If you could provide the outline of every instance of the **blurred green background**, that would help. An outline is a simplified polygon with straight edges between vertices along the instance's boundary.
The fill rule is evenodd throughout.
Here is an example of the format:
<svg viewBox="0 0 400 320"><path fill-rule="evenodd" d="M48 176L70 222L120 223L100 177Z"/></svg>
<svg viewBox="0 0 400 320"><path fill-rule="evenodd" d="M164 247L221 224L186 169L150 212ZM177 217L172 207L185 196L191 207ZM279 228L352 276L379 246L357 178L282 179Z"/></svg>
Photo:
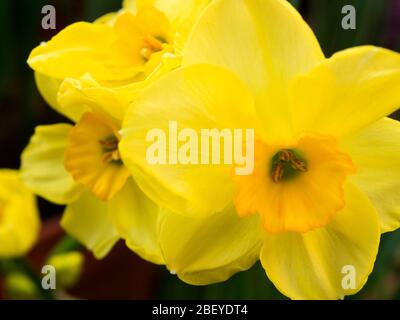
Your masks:
<svg viewBox="0 0 400 320"><path fill-rule="evenodd" d="M47 106L38 93L33 78L33 74L25 62L31 50L42 41L47 41L57 32L69 24L80 20L91 21L106 13L118 10L121 5L121 0L2 0L0 4L0 30L1 34L0 59L1 64L0 83L0 143L1 147L0 168L19 168L19 154L28 141L36 125L68 121ZM291 0L292 4L296 6L305 19L310 24L317 36L326 55L329 56L336 51L357 45L370 44L381 46L400 52L400 0ZM228 299L285 299L267 279L261 265L257 264L250 271L237 274L225 283L202 287L193 287L183 283L160 267L157 271L156 283L149 283L152 287L151 296L155 298L166 298L201 299L205 298ZM349 299L400 299L400 231L383 235L379 253L374 270L367 284L360 293ZM57 30L42 30L41 25L41 8L48 4L54 5L57 11ZM354 5L357 13L357 30L345 30L341 29L342 7L348 4ZM61 208L40 200L41 217L45 220L62 212ZM110 291L108 298L113 298L113 292ZM399 119L399 112L392 117Z"/></svg>

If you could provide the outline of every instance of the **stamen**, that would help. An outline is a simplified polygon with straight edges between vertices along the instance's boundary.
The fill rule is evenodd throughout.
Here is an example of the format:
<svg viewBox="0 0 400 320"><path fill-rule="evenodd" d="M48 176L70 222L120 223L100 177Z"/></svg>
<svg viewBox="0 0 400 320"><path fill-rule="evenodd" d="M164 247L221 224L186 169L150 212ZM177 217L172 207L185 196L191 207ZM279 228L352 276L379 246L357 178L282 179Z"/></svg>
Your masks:
<svg viewBox="0 0 400 320"><path fill-rule="evenodd" d="M153 54L153 51L149 50L151 49L146 48L142 48L140 51L141 56L146 60L149 60L150 59L152 54Z"/></svg>
<svg viewBox="0 0 400 320"><path fill-rule="evenodd" d="M284 149L279 152L279 159L282 161L287 162L291 159L292 155L292 152L289 150Z"/></svg>
<svg viewBox="0 0 400 320"><path fill-rule="evenodd" d="M277 163L276 168L273 170L272 174L272 178L274 182L278 182L282 179L284 172L284 168L282 164L281 163Z"/></svg>
<svg viewBox="0 0 400 320"><path fill-rule="evenodd" d="M115 136L111 136L99 141L99 143L102 147L104 152L103 159L104 162L117 162L121 161L121 158L120 153L118 149L118 145L119 141L118 140Z"/></svg>
<svg viewBox="0 0 400 320"><path fill-rule="evenodd" d="M112 136L113 137L109 137L103 140L98 141L103 148L107 149L107 151L111 150L115 150L118 146L118 140L117 138Z"/></svg>
<svg viewBox="0 0 400 320"><path fill-rule="evenodd" d="M278 183L284 179L289 179L295 176L300 172L307 172L307 166L306 162L302 159L300 155L296 154L293 150L287 149L282 149L272 158L271 173L271 177L274 183Z"/></svg>
<svg viewBox="0 0 400 320"><path fill-rule="evenodd" d="M291 164L292 168L298 170L302 172L306 172L307 171L307 167L304 161L302 161L298 159L292 158L291 160Z"/></svg>
<svg viewBox="0 0 400 320"><path fill-rule="evenodd" d="M163 43L155 37L150 35L149 35L144 38L145 46L146 47L150 49L153 49L153 51L158 51L162 50Z"/></svg>
<svg viewBox="0 0 400 320"><path fill-rule="evenodd" d="M151 35L147 35L144 39L144 46L140 51L141 56L145 59L148 60L150 59L152 54L156 52L161 51L165 42L163 38L161 37L155 37Z"/></svg>

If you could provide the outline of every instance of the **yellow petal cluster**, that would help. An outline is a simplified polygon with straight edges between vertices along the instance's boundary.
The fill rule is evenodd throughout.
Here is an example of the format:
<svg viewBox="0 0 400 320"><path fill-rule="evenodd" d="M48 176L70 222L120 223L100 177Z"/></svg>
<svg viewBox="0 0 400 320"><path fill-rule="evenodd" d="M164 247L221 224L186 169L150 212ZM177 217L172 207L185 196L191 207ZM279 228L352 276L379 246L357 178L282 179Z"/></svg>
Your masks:
<svg viewBox="0 0 400 320"><path fill-rule="evenodd" d="M33 49L28 59L28 64L35 72L36 83L41 94L51 106L71 120L73 124L56 124L37 127L30 142L21 155L21 176L24 183L29 189L48 200L66 207L61 223L66 230L100 258L104 257L121 237L138 254L155 263L163 263L163 258L155 236L156 222L158 218L159 207L143 193L121 159L119 148L121 124L129 103L134 99L139 91L168 71L180 65L182 51L192 27L210 0L189 0L182 6L180 1L163 1L141 0L123 2L123 7L119 12L107 14L92 23L78 22L67 27L50 40Z"/></svg>
<svg viewBox="0 0 400 320"><path fill-rule="evenodd" d="M120 149L123 161L137 179L140 188L154 201L168 210L159 225L160 243L166 265L184 281L194 284L207 284L225 280L231 274L249 267L260 258L267 275L281 292L293 299L338 299L355 293L363 287L372 269L378 249L381 233L396 229L400 226L399 195L400 123L386 118L400 106L400 54L379 47L365 46L348 49L325 58L313 33L295 9L285 0L215 0L207 9L193 30L183 53L183 67L173 71L144 89L128 110L123 122ZM192 128L198 133L203 128L251 128L255 130L254 169L250 175L236 175L235 165L210 165L149 163L145 153L149 145L145 135L153 128L167 129L171 119L179 123L179 129ZM344 286L342 280L350 266L354 271L354 286ZM175 145L167 144L166 154L170 154Z"/></svg>
<svg viewBox="0 0 400 320"><path fill-rule="evenodd" d="M80 22L67 27L50 41L34 49L27 62L35 70L38 87L48 103L75 123L39 126L22 155L22 180L32 191L54 202L67 205L62 221L63 227L99 257L106 255L118 239L123 238L130 248L149 261L164 265L186 283L201 285L224 281L236 272L247 270L259 259L268 276L281 292L293 299L338 299L355 293L363 287L372 269L377 254L381 233L400 228L400 123L387 117L400 106L400 53L372 46L356 47L325 57L314 34L296 10L286 0L124 0L124 10L103 17L93 23ZM154 129L168 133L173 120L177 130L190 129L195 136L207 128L215 130L254 130L254 169L249 175L239 175L235 163L194 163L206 151L199 149L184 163L162 163L148 160L148 133ZM165 155L172 159L186 140L166 144ZM343 271L350 266L355 270L353 287L343 286Z"/></svg>

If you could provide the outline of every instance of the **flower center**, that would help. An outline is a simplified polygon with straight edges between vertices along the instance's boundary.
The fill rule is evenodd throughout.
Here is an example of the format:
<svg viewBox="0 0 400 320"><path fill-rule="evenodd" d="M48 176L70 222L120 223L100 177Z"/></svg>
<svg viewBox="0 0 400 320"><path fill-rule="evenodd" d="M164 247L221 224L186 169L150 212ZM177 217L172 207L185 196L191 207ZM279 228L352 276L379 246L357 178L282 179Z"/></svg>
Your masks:
<svg viewBox="0 0 400 320"><path fill-rule="evenodd" d="M125 184L126 180L130 176L129 171L124 165L121 159L118 147L119 141L118 127L112 118L107 117L106 115L88 112L83 115L81 119L71 131L65 156L65 167L74 179L77 182L86 187L101 200L106 201L112 198L116 192L120 190Z"/></svg>
<svg viewBox="0 0 400 320"><path fill-rule="evenodd" d="M141 56L146 60L150 60L151 56L155 53L161 51L163 48L163 44L167 42L166 41L163 37L159 36L157 36L147 35L144 39L143 43L143 47L140 51Z"/></svg>
<svg viewBox="0 0 400 320"><path fill-rule="evenodd" d="M291 146L277 148L259 141L255 142L254 169L253 174L246 176L233 176L236 191L235 204L239 216L244 216L257 213L261 215L264 229L273 233L290 231L297 232L306 232L323 226L330 222L337 212L344 207L344 193L343 189L347 176L355 172L355 168L349 156L340 151L337 140L331 137L314 134L304 134Z"/></svg>
<svg viewBox="0 0 400 320"><path fill-rule="evenodd" d="M99 144L100 144L102 148L104 153L103 157L103 161L107 163L112 162L117 162L118 164L122 164L120 153L118 147L119 142L118 138L113 135L101 140L99 140Z"/></svg>
<svg viewBox="0 0 400 320"><path fill-rule="evenodd" d="M131 67L140 67L135 69L137 72L143 72L148 75L154 70L162 57L163 53L174 52L174 44L173 29L168 19L164 13L151 6L144 6L135 14L129 11L124 12L118 16L114 24L114 30L118 37L113 47L113 56L118 66L125 66L129 69Z"/></svg>
<svg viewBox="0 0 400 320"><path fill-rule="evenodd" d="M274 155L271 161L271 177L273 182L276 183L296 177L299 173L307 171L307 163L296 149L282 149Z"/></svg>

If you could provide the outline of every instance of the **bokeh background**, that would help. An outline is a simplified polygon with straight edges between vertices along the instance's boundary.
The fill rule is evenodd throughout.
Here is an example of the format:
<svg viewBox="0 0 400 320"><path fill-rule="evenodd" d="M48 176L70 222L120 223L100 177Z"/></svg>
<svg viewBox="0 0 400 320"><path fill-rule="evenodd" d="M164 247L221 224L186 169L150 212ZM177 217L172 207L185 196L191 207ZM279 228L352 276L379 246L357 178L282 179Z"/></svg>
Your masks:
<svg viewBox="0 0 400 320"><path fill-rule="evenodd" d="M35 86L32 72L25 62L31 50L42 41L46 41L67 25L77 21L91 21L106 13L118 10L122 4L120 0L1 0L0 6L0 168L19 168L19 154L26 145L36 125L68 121L48 107L39 94ZM169 273L162 267L151 265L140 259L127 249L123 243L119 243L105 260L96 261L89 252L85 252L85 264L82 277L75 287L68 291L68 295L89 299L145 299L149 298L174 299L285 299L267 279L260 265L256 264L251 270L237 274L225 283L202 287L188 286ZM400 51L400 0L291 0L292 4L297 8L315 32L326 55L330 56L336 51L357 45L372 44ZM379 252L374 270L362 291L349 299L400 299L400 231L383 235ZM58 224L59 217L64 209L39 199L39 205L43 222L43 226L40 241L28 256L31 264L39 271L48 252L64 235ZM54 5L57 12L57 30L42 30L41 25L41 8L48 4ZM357 30L345 30L341 29L342 7L348 4L354 5L357 13ZM0 299L7 297L2 280L0 275ZM400 113L391 116L399 120Z"/></svg>

